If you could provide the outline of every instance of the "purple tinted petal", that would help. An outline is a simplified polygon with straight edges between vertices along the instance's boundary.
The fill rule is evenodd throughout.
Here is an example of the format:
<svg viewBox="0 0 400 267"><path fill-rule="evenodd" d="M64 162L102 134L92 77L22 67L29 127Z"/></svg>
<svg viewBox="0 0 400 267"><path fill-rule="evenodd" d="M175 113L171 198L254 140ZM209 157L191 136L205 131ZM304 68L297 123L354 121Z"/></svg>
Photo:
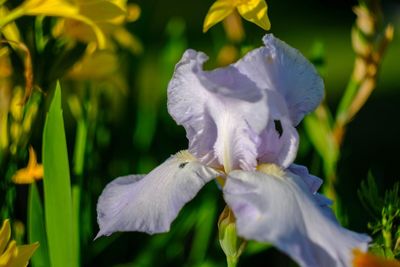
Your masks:
<svg viewBox="0 0 400 267"><path fill-rule="evenodd" d="M223 188L225 200L232 209L236 219L238 234L247 239L273 243L276 247L290 256L301 266L308 267L340 267L351 266L351 255L354 248L366 251L370 237L353 232L341 227L333 217L326 206L321 206L317 196L310 192L309 186L305 184L302 178L290 172L275 173L267 174L259 172L234 171L230 173Z"/></svg>
<svg viewBox="0 0 400 267"><path fill-rule="evenodd" d="M192 50L188 50L176 67L175 72L168 88L168 110L177 123L185 127L189 141L189 151L205 164L215 167L224 166L227 171L240 168L245 169L255 169L257 162L257 150L260 143L259 135L265 128L268 122L268 114L269 110L266 101L265 93L257 87L255 83L242 74L235 68L231 66L210 71L203 71L203 64L207 57L202 53L198 53Z"/></svg>
<svg viewBox="0 0 400 267"><path fill-rule="evenodd" d="M296 128L294 128L288 120L270 120L267 128L261 133L260 137L262 141L260 146L258 150L259 158L259 163L274 163L285 168L289 166L296 158L299 142L299 137Z"/></svg>
<svg viewBox="0 0 400 267"><path fill-rule="evenodd" d="M304 166L299 165L295 164L291 164L288 169L289 171L303 179L303 182L308 186L311 193L316 193L322 184L323 183L322 179L319 178L313 175L309 174L308 169ZM321 201L324 202L328 202L331 200L324 200L326 201ZM320 199L324 198L322 195Z"/></svg>
<svg viewBox="0 0 400 267"><path fill-rule="evenodd" d="M194 197L204 184L220 174L213 169L206 167L197 162L190 154L186 152L181 152L170 158L147 175L134 175L117 178L106 187L99 198L97 206L98 220L100 230L97 236L108 235L118 231L138 231L150 233L159 233L169 231L170 225L184 205Z"/></svg>
<svg viewBox="0 0 400 267"><path fill-rule="evenodd" d="M290 117L294 127L301 121L305 114L309 113L317 107L323 98L323 81L312 64L297 50L291 47L271 34L266 34L263 39L265 46L250 52L235 64L239 71L247 76L259 86L260 88L278 92L283 96L290 113Z"/></svg>

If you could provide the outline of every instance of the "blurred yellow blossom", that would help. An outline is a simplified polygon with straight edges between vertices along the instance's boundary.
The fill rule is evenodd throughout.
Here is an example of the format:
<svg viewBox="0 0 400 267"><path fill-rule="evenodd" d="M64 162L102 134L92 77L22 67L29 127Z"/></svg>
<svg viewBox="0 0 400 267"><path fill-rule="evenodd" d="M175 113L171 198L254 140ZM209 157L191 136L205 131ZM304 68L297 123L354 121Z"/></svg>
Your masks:
<svg viewBox="0 0 400 267"><path fill-rule="evenodd" d="M203 26L203 32L206 32L210 28L230 15L236 9L244 19L254 23L259 26L265 30L269 30L271 25L267 13L268 8L265 0L217 0L210 8L206 16Z"/></svg>
<svg viewBox="0 0 400 267"><path fill-rule="evenodd" d="M92 21L102 32L107 37L113 37L118 42L122 41L122 45L128 48L132 51L141 51L140 42L122 27L127 22L133 21L137 20L140 15L140 10L139 6L132 4L127 5L126 0L99 0L95 1L79 0L74 0L74 3L77 7L81 15L86 17ZM62 34L85 43L96 41L96 37L93 33L88 25L72 18L67 18L57 24L53 32L56 37Z"/></svg>
<svg viewBox="0 0 400 267"><path fill-rule="evenodd" d="M353 253L354 256L353 261L353 267L400 267L400 262L394 259L389 260L382 257L377 256L370 253L364 253L356 249Z"/></svg>
<svg viewBox="0 0 400 267"><path fill-rule="evenodd" d="M32 183L36 180L40 180L43 176L43 168L42 164L38 164L36 154L33 148L31 146L29 149L29 159L27 167L22 169L18 170L12 178L13 182L17 184L27 184Z"/></svg>
<svg viewBox="0 0 400 267"><path fill-rule="evenodd" d="M237 48L235 46L231 45L224 45L226 46L222 47L217 56L217 61L219 66L226 66L235 62L239 57L239 52Z"/></svg>
<svg viewBox="0 0 400 267"><path fill-rule="evenodd" d="M9 242L11 235L11 229L9 220L8 219L4 221L0 230L0 267L26 267L28 264L30 258L33 254L36 249L38 248L39 244L38 242L32 244L26 245L17 246L15 239Z"/></svg>
<svg viewBox="0 0 400 267"><path fill-rule="evenodd" d="M5 26L22 16L36 16L40 15L47 16L53 16L73 19L82 22L90 28L92 34L95 36L96 40L102 49L105 45L105 38L104 34L100 28L92 21L90 17L85 16L85 14L81 13L79 7L66 0L25 0L22 4L8 13L7 16L0 18L0 28ZM100 2L98 1L86 1L89 2Z"/></svg>
<svg viewBox="0 0 400 267"><path fill-rule="evenodd" d="M92 50L88 48L83 58L73 66L70 72L68 73L68 77L77 80L90 80L92 79L97 80L108 79L110 76L115 74L118 69L118 59L113 51L105 50L99 50L89 51Z"/></svg>
<svg viewBox="0 0 400 267"><path fill-rule="evenodd" d="M21 38L20 37L20 33L15 23L14 22L10 22L1 29L1 33L7 40L16 42L20 42ZM0 6L0 16L1 18L5 17L9 14L9 10L4 6Z"/></svg>

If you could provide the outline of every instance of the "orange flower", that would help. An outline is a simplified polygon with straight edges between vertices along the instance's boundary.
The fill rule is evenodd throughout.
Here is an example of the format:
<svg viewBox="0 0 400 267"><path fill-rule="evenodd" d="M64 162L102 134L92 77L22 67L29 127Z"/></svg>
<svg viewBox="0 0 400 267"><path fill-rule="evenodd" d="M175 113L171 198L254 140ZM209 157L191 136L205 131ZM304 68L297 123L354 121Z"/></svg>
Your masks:
<svg viewBox="0 0 400 267"><path fill-rule="evenodd" d="M29 159L27 167L19 170L16 172L12 178L13 182L17 184L27 184L32 183L36 180L38 180L42 179L43 175L43 168L42 164L38 164L36 154L33 148L31 146L29 149Z"/></svg>
<svg viewBox="0 0 400 267"><path fill-rule="evenodd" d="M382 257L377 256L370 253L364 253L358 250L353 251L354 256L353 261L353 266L356 267L400 267L400 262L394 259L386 259Z"/></svg>

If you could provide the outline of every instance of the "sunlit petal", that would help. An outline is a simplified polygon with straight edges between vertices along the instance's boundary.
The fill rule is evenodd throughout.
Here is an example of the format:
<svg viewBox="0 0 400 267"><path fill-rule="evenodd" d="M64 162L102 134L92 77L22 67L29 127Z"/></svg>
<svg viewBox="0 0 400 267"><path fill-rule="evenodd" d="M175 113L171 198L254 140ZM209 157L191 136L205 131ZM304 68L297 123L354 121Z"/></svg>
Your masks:
<svg viewBox="0 0 400 267"><path fill-rule="evenodd" d="M36 250L39 246L38 242L32 244L26 245L17 246L15 256L11 262L7 267L23 267L28 266L29 259L30 259Z"/></svg>
<svg viewBox="0 0 400 267"><path fill-rule="evenodd" d="M65 0L27 0L20 7L23 11L25 15L30 15L35 16L39 15L50 16L54 16L77 20L89 26L96 37L98 43L100 48L104 48L105 44L105 38L104 34L94 21L87 17L80 14L79 8Z"/></svg>
<svg viewBox="0 0 400 267"><path fill-rule="evenodd" d="M257 163L257 149L260 144L259 134L266 128L269 112L264 92L258 88L256 84L240 73L232 66L204 72L202 64L208 59L203 53L198 53L192 50L188 50L176 67L174 75L168 87L168 110L177 123L185 127L189 144L189 151L195 155L202 163L216 167L223 165L226 171L234 169L254 169Z"/></svg>
<svg viewBox="0 0 400 267"><path fill-rule="evenodd" d="M97 205L98 221L100 230L97 236L108 235L118 231L139 231L146 232L151 234L165 232L169 231L171 223L176 217L183 206L194 197L204 184L219 175L219 172L204 166L198 162L186 151L178 153L170 158L147 175L134 175L122 177L116 179L107 185L100 197Z"/></svg>
<svg viewBox="0 0 400 267"><path fill-rule="evenodd" d="M323 90L324 86L321 78L312 64L297 50L291 47L271 34L266 34L263 39L265 46L250 52L235 65L239 71L247 76L257 84L261 88L277 92L285 99L285 103L289 111L291 120L294 126L298 124L306 114L310 112L316 108L322 100L324 92Z"/></svg>
<svg viewBox="0 0 400 267"><path fill-rule="evenodd" d="M237 8L241 16L247 20L254 23L259 26L265 30L270 30L271 26L267 13L268 8L266 2L263 0L249 0L245 1L241 1L242 3L237 6Z"/></svg>
<svg viewBox="0 0 400 267"><path fill-rule="evenodd" d="M235 171L230 173L223 189L225 199L233 211L237 220L237 226L238 234L244 238L264 242L269 242L290 256L303 267L339 267L350 266L352 257L352 251L355 247L365 252L370 239L368 236L350 231L340 226L325 210L327 206L321 206L315 196L310 192L310 188L302 178L289 171L284 171L275 165L264 165L259 168L264 172L255 172Z"/></svg>
<svg viewBox="0 0 400 267"><path fill-rule="evenodd" d="M235 8L234 1L230 0L217 0L210 8L208 12L204 21L203 28L203 32L207 32L209 28L210 28L228 16Z"/></svg>
<svg viewBox="0 0 400 267"><path fill-rule="evenodd" d="M4 221L0 230L0 266L9 267L24 267L28 265L29 260L35 251L39 246L37 242L32 244L26 245L17 246L16 241L13 240L9 242L11 235L11 229L9 220L8 219Z"/></svg>
<svg viewBox="0 0 400 267"><path fill-rule="evenodd" d="M11 229L10 224L8 219L4 221L0 230L0 255L3 253L7 246L9 240L11 236Z"/></svg>

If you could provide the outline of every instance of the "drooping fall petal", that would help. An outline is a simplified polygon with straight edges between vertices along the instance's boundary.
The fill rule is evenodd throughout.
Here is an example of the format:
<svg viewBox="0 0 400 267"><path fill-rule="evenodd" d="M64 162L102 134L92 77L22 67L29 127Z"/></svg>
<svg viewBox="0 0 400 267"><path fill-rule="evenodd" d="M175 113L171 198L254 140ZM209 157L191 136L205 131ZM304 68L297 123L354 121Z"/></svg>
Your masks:
<svg viewBox="0 0 400 267"><path fill-rule="evenodd" d="M150 234L165 232L169 231L170 226L172 222L176 217L183 206L194 197L204 184L219 175L218 172L201 164L186 151L182 151L171 157L147 175L132 175L118 178L111 182L104 190L99 199L97 207L98 219L100 230L97 236L108 235L118 231L139 231L146 232Z"/></svg>
<svg viewBox="0 0 400 267"><path fill-rule="evenodd" d="M350 231L341 227L329 212L329 208L325 205L321 205L319 199L313 194L303 178L289 171L284 171L274 164L259 166L260 171L253 172L235 171L230 173L223 188L225 200L231 208L236 218L238 234L243 238L271 243L279 249L290 256L302 267L344 267L351 266L352 250L356 248L365 251L370 240L368 236Z"/></svg>

